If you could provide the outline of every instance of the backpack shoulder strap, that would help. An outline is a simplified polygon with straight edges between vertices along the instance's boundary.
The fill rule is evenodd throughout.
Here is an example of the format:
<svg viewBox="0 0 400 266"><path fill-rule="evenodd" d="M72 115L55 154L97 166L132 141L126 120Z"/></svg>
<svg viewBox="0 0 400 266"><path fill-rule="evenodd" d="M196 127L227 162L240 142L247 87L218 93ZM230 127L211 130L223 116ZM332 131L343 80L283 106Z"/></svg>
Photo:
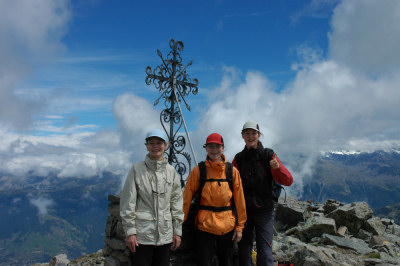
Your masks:
<svg viewBox="0 0 400 266"><path fill-rule="evenodd" d="M198 165L200 172L200 180L199 178L200 183L204 183L207 177L206 166L204 161L201 161Z"/></svg>
<svg viewBox="0 0 400 266"><path fill-rule="evenodd" d="M232 208L233 214L234 212L236 227L238 224L238 216L236 207L233 194L233 167L232 163L228 162L226 162L226 178L228 181L229 186L231 191L232 191L232 195L231 202Z"/></svg>
<svg viewBox="0 0 400 266"><path fill-rule="evenodd" d="M240 171L241 165L241 152L240 152L236 154L234 158L236 162L236 164L238 168L239 172Z"/></svg>
<svg viewBox="0 0 400 266"><path fill-rule="evenodd" d="M268 148L264 148L264 153L263 151L264 157L264 159L268 161L266 162L269 162L273 156L274 154L274 150Z"/></svg>
<svg viewBox="0 0 400 266"><path fill-rule="evenodd" d="M204 186L205 182L207 178L207 173L206 166L204 161L201 161L198 165L200 173L199 184L199 188L196 194L197 196L195 202L195 203L198 207L200 204L202 190Z"/></svg>
<svg viewBox="0 0 400 266"><path fill-rule="evenodd" d="M233 167L232 163L228 162L226 162L226 179L227 179L231 190L234 191L232 190L233 186L232 184L233 180Z"/></svg>

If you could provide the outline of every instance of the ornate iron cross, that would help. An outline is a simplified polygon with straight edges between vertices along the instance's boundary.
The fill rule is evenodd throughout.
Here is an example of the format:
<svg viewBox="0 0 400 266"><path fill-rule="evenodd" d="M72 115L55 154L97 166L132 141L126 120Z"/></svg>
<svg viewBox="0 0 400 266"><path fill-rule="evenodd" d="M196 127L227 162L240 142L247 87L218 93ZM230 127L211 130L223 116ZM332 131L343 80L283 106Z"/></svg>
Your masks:
<svg viewBox="0 0 400 266"><path fill-rule="evenodd" d="M157 53L162 61L161 65L152 70L150 66L146 66L146 77L145 81L147 85L154 84L161 94L159 98L154 102L154 106L158 104L162 98L166 107L160 114L160 121L169 139L169 147L166 152L168 157L168 162L174 166L181 179L182 187L184 184L183 177L187 171L186 164L179 160L178 157L182 157L188 162L189 172L191 169L191 159L190 154L185 151L186 141L184 135L176 135L179 131L184 123L183 115L179 103L183 101L190 112L190 107L184 98L191 93L196 96L198 89L198 80L195 78L191 79L186 70L192 63L192 59L184 68L182 62L182 58L179 52L183 51L184 46L182 42L171 39L169 45L172 50L168 54L166 59L164 59L161 52L157 49ZM169 125L169 131L167 129Z"/></svg>

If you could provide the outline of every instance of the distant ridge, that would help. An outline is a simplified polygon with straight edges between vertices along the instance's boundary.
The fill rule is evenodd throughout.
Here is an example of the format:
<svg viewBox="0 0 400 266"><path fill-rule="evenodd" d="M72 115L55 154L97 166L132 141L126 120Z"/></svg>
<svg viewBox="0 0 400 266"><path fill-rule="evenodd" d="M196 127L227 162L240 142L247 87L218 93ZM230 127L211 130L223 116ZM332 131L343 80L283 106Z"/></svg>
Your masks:
<svg viewBox="0 0 400 266"><path fill-rule="evenodd" d="M343 152L335 152L327 153L319 158L314 166L312 178L304 181L304 187L302 200L310 200L319 202L323 202L328 199L333 198L342 202L366 201L373 209L381 208L387 205L392 205L400 202L400 166L400 155L399 151L386 152L381 150L370 153L365 152L350 154L346 154Z"/></svg>

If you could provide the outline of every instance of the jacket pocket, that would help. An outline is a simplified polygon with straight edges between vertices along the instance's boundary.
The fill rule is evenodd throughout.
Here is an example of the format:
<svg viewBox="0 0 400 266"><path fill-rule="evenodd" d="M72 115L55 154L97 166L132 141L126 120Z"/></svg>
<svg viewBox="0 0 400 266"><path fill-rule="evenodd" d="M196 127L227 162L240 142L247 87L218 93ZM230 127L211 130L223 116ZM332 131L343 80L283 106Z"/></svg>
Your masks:
<svg viewBox="0 0 400 266"><path fill-rule="evenodd" d="M163 219L159 219L160 227L159 229L162 237L166 242L169 242L169 239L172 243L173 233L173 231L172 216L170 212L168 211L169 212L164 212L163 217Z"/></svg>
<svg viewBox="0 0 400 266"><path fill-rule="evenodd" d="M156 235L155 232L155 223L156 221L154 216L149 212L138 211L137 213L136 211L136 228L138 237L147 241L153 241Z"/></svg>

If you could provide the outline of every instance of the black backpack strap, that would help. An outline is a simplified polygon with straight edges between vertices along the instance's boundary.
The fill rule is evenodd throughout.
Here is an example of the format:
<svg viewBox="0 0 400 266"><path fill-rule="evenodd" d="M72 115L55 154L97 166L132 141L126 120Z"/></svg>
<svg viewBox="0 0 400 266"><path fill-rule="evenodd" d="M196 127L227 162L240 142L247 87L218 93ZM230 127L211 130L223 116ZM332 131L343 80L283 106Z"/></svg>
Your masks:
<svg viewBox="0 0 400 266"><path fill-rule="evenodd" d="M203 187L204 187L205 182L207 178L206 166L204 161L201 161L198 165L200 173L199 184L199 188L196 194L197 196L195 200L195 204L199 209L201 197Z"/></svg>
<svg viewBox="0 0 400 266"><path fill-rule="evenodd" d="M220 212L230 210L234 209L231 207L233 206L226 206L222 207L210 206L201 205L200 204L199 209L212 211L215 212Z"/></svg>
<svg viewBox="0 0 400 266"><path fill-rule="evenodd" d="M200 173L199 183L199 187L198 189L193 196L191 204L188 212L188 216L186 220L183 224L183 230L185 230L188 228L193 228L191 227L197 228L197 216L200 205L202 191L206 177L206 170L205 163L201 161L198 165Z"/></svg>
<svg viewBox="0 0 400 266"><path fill-rule="evenodd" d="M232 210L234 214L235 218L235 223L237 227L238 225L238 216L234 198L233 181L233 167L232 163L228 162L226 162L226 178L228 181L230 189L232 192L231 202Z"/></svg>
<svg viewBox="0 0 400 266"><path fill-rule="evenodd" d="M233 191L233 167L232 163L228 162L226 162L226 179L228 180L231 191Z"/></svg>
<svg viewBox="0 0 400 266"><path fill-rule="evenodd" d="M267 162L269 163L269 162L272 158L275 153L274 150L268 148L264 148L264 156L266 157L264 157Z"/></svg>
<svg viewBox="0 0 400 266"><path fill-rule="evenodd" d="M207 178L206 166L204 161L200 161L202 162L198 163L199 168L200 172L200 177L199 182L200 180L200 186L203 185L204 187L204 183Z"/></svg>
<svg viewBox="0 0 400 266"><path fill-rule="evenodd" d="M239 153L237 153L234 158L235 162L236 162L237 168L239 171L240 173L242 161L241 156L242 158L241 152Z"/></svg>

